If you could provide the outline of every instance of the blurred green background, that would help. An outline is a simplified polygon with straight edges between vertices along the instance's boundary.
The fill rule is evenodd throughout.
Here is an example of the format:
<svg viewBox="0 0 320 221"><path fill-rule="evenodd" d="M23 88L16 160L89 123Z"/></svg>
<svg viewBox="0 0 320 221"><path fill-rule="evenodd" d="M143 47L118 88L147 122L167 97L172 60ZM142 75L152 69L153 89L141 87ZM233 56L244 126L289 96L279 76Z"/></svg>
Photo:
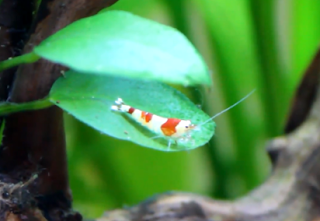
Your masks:
<svg viewBox="0 0 320 221"><path fill-rule="evenodd" d="M211 70L214 86L210 88L193 88L177 87L211 115L223 110L243 97L252 90L256 89L255 93L235 108L215 119L217 124L216 133L209 145L187 152L167 153L144 148L125 141L116 140L91 129L74 119L69 115L65 115L67 136L70 180L74 201L74 208L81 211L85 217L98 217L106 210L133 205L155 194L171 190L192 192L210 196L220 199L232 199L242 196L265 181L270 171L270 162L264 150L265 142L272 137L281 135L294 91L297 86L308 63L317 49L320 36L320 0L268 0L262 1L250 0L120 0L109 9L121 9L175 27L184 33L196 46L204 57Z"/></svg>

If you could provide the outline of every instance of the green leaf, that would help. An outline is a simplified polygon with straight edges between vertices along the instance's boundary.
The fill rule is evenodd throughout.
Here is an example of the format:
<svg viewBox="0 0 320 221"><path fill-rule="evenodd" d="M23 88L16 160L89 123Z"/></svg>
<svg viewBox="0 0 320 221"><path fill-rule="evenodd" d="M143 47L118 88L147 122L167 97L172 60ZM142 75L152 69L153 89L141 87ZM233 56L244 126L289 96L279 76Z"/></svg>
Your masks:
<svg viewBox="0 0 320 221"><path fill-rule="evenodd" d="M79 20L59 31L41 43L39 46L35 47L34 52L45 59L65 65L80 73L91 74L113 75L134 78L158 80L167 82L187 85L204 84L211 84L211 80L206 65L198 52L185 36L175 29L141 17L122 11L107 11L90 17Z"/></svg>
<svg viewBox="0 0 320 221"><path fill-rule="evenodd" d="M127 104L139 109L168 118L190 119L194 124L198 124L208 119L209 117L180 92L169 86L159 82L142 80L135 80L109 76L95 75L81 75L75 72L69 71L65 76L57 80L53 86L49 96L51 101L80 120L101 132L120 139L131 141L143 146L159 150L168 151L189 150L203 145L208 142L214 133L214 129L215 123L211 121L199 127L199 129L191 131L191 140L187 141L178 141L178 145L172 144L170 150L168 148L168 140L164 138L150 139L157 135L135 121L126 113L111 111L110 107L118 97L121 97Z"/></svg>

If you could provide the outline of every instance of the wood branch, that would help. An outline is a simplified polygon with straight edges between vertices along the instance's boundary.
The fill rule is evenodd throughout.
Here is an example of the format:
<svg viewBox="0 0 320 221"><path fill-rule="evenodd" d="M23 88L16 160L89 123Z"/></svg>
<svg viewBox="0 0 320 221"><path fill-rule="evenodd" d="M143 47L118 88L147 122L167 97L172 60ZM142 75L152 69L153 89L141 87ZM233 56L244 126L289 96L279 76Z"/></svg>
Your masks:
<svg viewBox="0 0 320 221"><path fill-rule="evenodd" d="M33 1L27 1L7 0L3 0L0 6L0 61L6 60L10 57L16 56L21 54L22 48L27 36L26 31L30 28L32 20L32 11L34 11L34 6ZM7 99L10 88L13 80L14 74L17 68L13 68L0 73L0 100L2 101Z"/></svg>
<svg viewBox="0 0 320 221"><path fill-rule="evenodd" d="M129 209L120 209L106 212L98 221L185 221L268 221L297 221L303 220L305 221L320 220L320 110L320 92L319 88L320 68L320 49L306 72L301 84L298 89L289 119L286 127L286 131L291 132L281 137L271 140L267 145L267 149L273 162L273 172L266 182L247 195L234 201L219 201L204 197L188 193L181 193L177 192L167 193L153 197Z"/></svg>
<svg viewBox="0 0 320 221"><path fill-rule="evenodd" d="M38 173L39 177L31 186L36 190L35 194L38 195L39 208L26 208L22 214L15 214L11 211L5 210L0 210L0 218L12 221L25 220L27 216L27 220L81 220L81 214L71 211L71 205L72 197L69 189L66 156L66 150L62 111L56 107L52 107L43 110L13 114L5 118L6 126L4 132L3 146L0 156L0 173L2 181L11 182L26 181L34 173ZM118 0L42 0L36 17L28 32L32 33L23 50L24 53L31 51L33 47L49 36L72 22L84 17L89 16L110 5ZM62 67L44 60L41 60L35 63L19 66L12 88L11 94L9 99L16 103L36 100L45 97L48 93L53 83L60 75ZM9 0L17 4L17 8L23 2L33 2L29 0ZM0 203L3 203L5 199L0 195ZM13 18L21 16L19 14L15 14ZM30 190L21 190L23 194Z"/></svg>

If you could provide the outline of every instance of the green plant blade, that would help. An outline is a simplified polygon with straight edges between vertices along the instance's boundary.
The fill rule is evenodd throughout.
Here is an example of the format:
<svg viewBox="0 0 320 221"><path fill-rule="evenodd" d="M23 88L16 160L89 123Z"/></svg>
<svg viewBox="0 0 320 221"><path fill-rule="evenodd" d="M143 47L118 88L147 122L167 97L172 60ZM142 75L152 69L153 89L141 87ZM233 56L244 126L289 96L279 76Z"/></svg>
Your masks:
<svg viewBox="0 0 320 221"><path fill-rule="evenodd" d="M153 133L147 128L142 126L131 118L128 114L112 111L110 108L118 97L121 97L127 104L137 108L160 116L190 120L196 125L208 119L209 117L180 92L169 86L155 81L138 80L126 79L117 77L97 75L81 75L72 71L66 73L65 78L58 79L53 86L49 96L51 101L83 122L105 134L121 139L131 141L142 146L164 151L190 150L205 144L210 140L214 133L214 122L212 121L200 126L198 130L193 130L190 134L192 138L187 141L178 141L178 144L172 144L170 149L168 149L168 140L164 138L152 139L150 138L159 135Z"/></svg>
<svg viewBox="0 0 320 221"><path fill-rule="evenodd" d="M34 52L45 59L65 65L80 73L91 74L113 75L134 78L157 80L167 82L187 85L204 84L212 84L207 67L202 58L194 47L185 36L175 29L141 17L122 11L107 11L75 22L61 30L44 41L39 46L35 47Z"/></svg>

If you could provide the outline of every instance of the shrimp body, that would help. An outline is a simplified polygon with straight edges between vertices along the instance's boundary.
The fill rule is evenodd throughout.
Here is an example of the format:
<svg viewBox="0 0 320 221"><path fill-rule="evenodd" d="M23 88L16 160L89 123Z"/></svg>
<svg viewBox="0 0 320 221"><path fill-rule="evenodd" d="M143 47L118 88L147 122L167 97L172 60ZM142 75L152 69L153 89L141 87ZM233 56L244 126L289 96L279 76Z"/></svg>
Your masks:
<svg viewBox="0 0 320 221"><path fill-rule="evenodd" d="M153 132L157 134L162 135L165 137L169 137L178 139L186 135L188 131L189 131L195 127L190 120L183 120L175 118L167 118L160 116L147 112L140 110L125 104L120 97L115 102L116 105L111 105L111 110L129 113L131 117L142 125L146 127Z"/></svg>
<svg viewBox="0 0 320 221"><path fill-rule="evenodd" d="M142 125L146 127L151 131L158 135L153 138L164 137L169 138L168 147L168 152L170 149L173 140L177 145L177 141L188 141L192 140L190 132L198 129L203 125L211 121L218 116L234 107L250 96L255 90L253 90L248 94L237 102L222 111L211 117L205 121L198 124L197 125L192 123L191 120L185 120L174 118L168 118L160 116L141 110L135 108L124 103L122 99L118 98L115 102L115 105L111 105L111 110L116 111L122 112L130 114L131 117Z"/></svg>

